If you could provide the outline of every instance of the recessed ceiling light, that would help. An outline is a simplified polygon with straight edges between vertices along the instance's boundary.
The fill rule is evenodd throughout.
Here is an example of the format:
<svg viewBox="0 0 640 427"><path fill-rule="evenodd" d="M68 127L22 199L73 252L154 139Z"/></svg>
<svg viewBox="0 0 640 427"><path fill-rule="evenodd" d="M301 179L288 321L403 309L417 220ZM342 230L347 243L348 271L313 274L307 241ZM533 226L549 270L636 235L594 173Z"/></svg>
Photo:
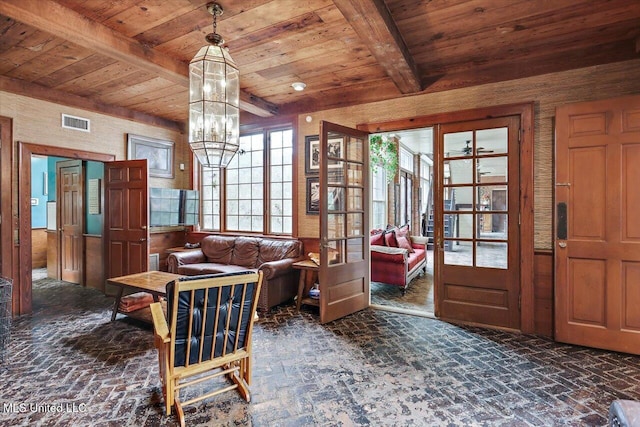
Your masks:
<svg viewBox="0 0 640 427"><path fill-rule="evenodd" d="M306 88L306 84L302 82L295 82L290 85L292 86L294 90L299 91L301 91L305 89Z"/></svg>

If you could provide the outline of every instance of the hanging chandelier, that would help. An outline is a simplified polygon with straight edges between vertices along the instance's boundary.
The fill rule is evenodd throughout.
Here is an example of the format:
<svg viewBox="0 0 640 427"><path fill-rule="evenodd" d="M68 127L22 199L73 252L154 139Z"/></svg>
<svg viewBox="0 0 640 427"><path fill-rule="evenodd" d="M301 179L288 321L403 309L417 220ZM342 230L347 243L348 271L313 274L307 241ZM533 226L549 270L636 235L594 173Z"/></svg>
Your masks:
<svg viewBox="0 0 640 427"><path fill-rule="evenodd" d="M198 161L204 166L225 168L239 149L239 69L229 54L227 49L222 47L224 41L217 31L217 17L223 13L223 7L216 3L209 3L206 8L213 16L213 32L206 36L207 45L202 47L191 61L189 67L190 100L189 107L189 144Z"/></svg>

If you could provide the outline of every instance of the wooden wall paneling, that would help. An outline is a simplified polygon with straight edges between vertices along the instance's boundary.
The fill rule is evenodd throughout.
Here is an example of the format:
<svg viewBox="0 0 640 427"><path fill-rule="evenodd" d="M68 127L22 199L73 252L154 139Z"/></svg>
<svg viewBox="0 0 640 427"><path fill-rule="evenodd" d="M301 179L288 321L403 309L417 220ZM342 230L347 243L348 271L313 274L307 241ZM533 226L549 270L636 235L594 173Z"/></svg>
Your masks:
<svg viewBox="0 0 640 427"><path fill-rule="evenodd" d="M550 337L553 337L554 318L553 303L554 299L553 288L553 251L536 251L534 257L534 333Z"/></svg>
<svg viewBox="0 0 640 427"><path fill-rule="evenodd" d="M32 245L32 269L43 268L47 266L47 233L46 229L42 228L40 229L32 229L31 237Z"/></svg>
<svg viewBox="0 0 640 427"><path fill-rule="evenodd" d="M182 246L187 242L187 232L185 229L173 231L151 231L150 236L150 254L159 254L159 269L162 271L167 271L167 260L168 254L165 249Z"/></svg>
<svg viewBox="0 0 640 427"><path fill-rule="evenodd" d="M58 231L54 230L48 230L47 233L47 277L53 279L59 280L60 276L59 266L58 251Z"/></svg>
<svg viewBox="0 0 640 427"><path fill-rule="evenodd" d="M102 236L98 235L91 235L85 234L84 236L85 255L84 260L84 270L85 274L84 281L84 286L95 289L105 293L105 282L104 261L104 245Z"/></svg>

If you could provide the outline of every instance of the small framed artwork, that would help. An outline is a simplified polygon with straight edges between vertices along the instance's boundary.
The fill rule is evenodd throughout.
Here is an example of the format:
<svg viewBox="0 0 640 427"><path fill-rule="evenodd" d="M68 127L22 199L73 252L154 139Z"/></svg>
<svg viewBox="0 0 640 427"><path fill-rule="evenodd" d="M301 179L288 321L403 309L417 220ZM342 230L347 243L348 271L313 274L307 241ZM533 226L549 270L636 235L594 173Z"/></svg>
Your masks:
<svg viewBox="0 0 640 427"><path fill-rule="evenodd" d="M149 176L153 177L170 178L174 178L174 170L173 166L174 160L174 142L130 134L127 135L128 148L128 160L144 159L148 159Z"/></svg>
<svg viewBox="0 0 640 427"><path fill-rule="evenodd" d="M319 214L320 196L320 188L319 177L311 177L307 178L306 185L306 214Z"/></svg>
<svg viewBox="0 0 640 427"><path fill-rule="evenodd" d="M305 170L306 174L318 174L320 167L320 144L318 135L305 136ZM328 139L328 156L339 158L343 158L344 139L340 138ZM341 168L341 162L334 159L328 161L328 169Z"/></svg>

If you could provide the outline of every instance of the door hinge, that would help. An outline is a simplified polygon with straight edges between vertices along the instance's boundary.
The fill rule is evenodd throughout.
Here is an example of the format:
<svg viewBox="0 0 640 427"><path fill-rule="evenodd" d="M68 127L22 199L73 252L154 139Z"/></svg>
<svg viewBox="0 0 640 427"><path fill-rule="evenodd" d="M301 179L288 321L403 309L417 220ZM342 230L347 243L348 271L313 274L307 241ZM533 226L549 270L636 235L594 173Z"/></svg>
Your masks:
<svg viewBox="0 0 640 427"><path fill-rule="evenodd" d="M518 141L520 144L522 140L522 136L524 131L521 127L518 131Z"/></svg>
<svg viewBox="0 0 640 427"><path fill-rule="evenodd" d="M521 310L521 295L519 295L518 300L518 310Z"/></svg>
<svg viewBox="0 0 640 427"><path fill-rule="evenodd" d="M520 227L521 223L521 213L519 213L518 216L518 224Z"/></svg>

